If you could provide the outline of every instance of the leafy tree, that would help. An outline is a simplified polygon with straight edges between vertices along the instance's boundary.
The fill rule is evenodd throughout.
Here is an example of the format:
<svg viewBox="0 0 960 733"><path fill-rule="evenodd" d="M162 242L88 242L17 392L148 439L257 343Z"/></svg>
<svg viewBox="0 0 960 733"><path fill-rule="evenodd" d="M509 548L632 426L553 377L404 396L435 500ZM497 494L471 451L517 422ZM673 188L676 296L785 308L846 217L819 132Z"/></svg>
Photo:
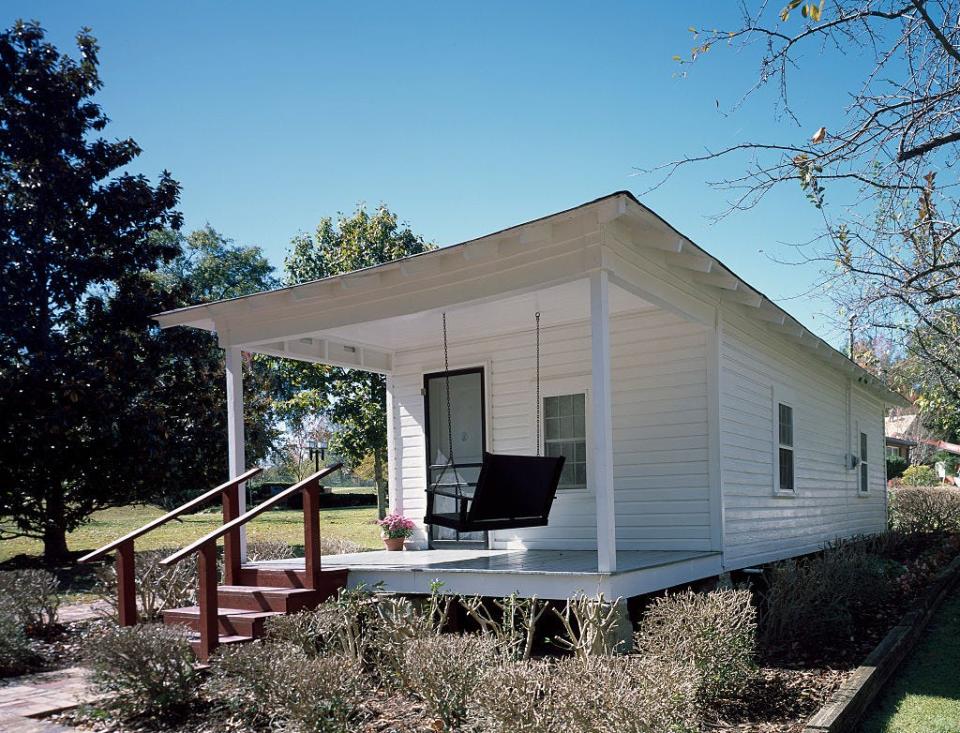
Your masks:
<svg viewBox="0 0 960 733"><path fill-rule="evenodd" d="M147 377L138 343L147 326L147 315L160 304L146 274L178 253L170 242L147 235L166 227L179 228L182 219L174 210L180 187L165 171L153 187L145 177L121 172L141 151L132 139L109 141L100 136L109 121L92 97L100 87L96 42L86 29L76 35L79 61L57 51L38 24L18 22L0 35L0 313L0 515L7 517L6 531L42 537L47 559L61 559L67 554L65 535L94 510L147 488L143 475L131 470L131 458L150 464L152 443L141 444L154 422L145 419L138 405Z"/></svg>
<svg viewBox="0 0 960 733"><path fill-rule="evenodd" d="M689 57L674 57L686 67L716 48L735 46L758 57L760 70L745 96L772 86L777 97L776 112L789 123L780 136L765 141L749 136L738 144L662 165L667 177L681 166L740 155L744 170L717 183L731 194L730 211L750 209L775 188L795 185L822 218L823 230L813 242L800 248L802 258L823 263L823 292L834 294L841 315L856 314L859 328L884 331L924 367L918 387L937 390L960 410L960 332L956 327L960 298L960 200L952 178L939 187L936 172L952 170L960 155L960 0L914 0L782 0L777 4L758 3L753 10L744 6L742 20L730 28L704 30L693 27L694 46ZM799 73L814 84L833 67L861 72L851 85L848 98L830 119L811 119L803 105L792 101L793 79Z"/></svg>
<svg viewBox="0 0 960 733"><path fill-rule="evenodd" d="M288 422L296 423L316 412L322 412L332 425L331 451L356 467L367 455L372 454L380 515L385 515L387 489L384 471L386 454L385 380L382 376L361 371L320 366L285 360L277 367L282 375L277 404L278 410ZM285 262L285 282L291 285L360 269L430 250L434 247L399 222L397 216L383 205L371 214L361 204L351 217L340 216L335 223L330 217L323 218L314 233L298 235L292 242L292 249Z"/></svg>
<svg viewBox="0 0 960 733"><path fill-rule="evenodd" d="M143 407L157 415L162 442L158 449L165 457L166 471L155 479L155 490L146 497L171 508L222 481L227 474L225 360L215 335L195 329L172 329L162 332L152 327L141 345L149 349L152 379ZM154 235L177 247L180 253L151 276L171 308L239 296L273 288L278 284L271 265L258 246L238 246L208 225L185 236L170 229ZM278 435L272 408L272 373L267 363L244 357L244 414L247 465L255 464L267 455Z"/></svg>

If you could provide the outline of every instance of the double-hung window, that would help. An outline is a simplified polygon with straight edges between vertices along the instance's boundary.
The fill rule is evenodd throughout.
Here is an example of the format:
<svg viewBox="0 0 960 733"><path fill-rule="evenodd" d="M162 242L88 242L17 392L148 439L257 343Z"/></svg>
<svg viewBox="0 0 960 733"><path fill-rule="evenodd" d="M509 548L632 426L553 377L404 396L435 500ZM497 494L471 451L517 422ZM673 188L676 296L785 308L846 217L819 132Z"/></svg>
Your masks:
<svg viewBox="0 0 960 733"><path fill-rule="evenodd" d="M774 490L778 493L795 494L795 443L794 410L792 405L775 399L775 428L774 432L775 440L775 461L776 465Z"/></svg>
<svg viewBox="0 0 960 733"><path fill-rule="evenodd" d="M860 453L859 460L859 491L866 494L869 490L869 476L868 435L863 432L859 432Z"/></svg>
<svg viewBox="0 0 960 733"><path fill-rule="evenodd" d="M542 404L543 426L543 447L545 456L565 456L565 461L558 489L587 489L587 445L586 424L587 418L586 395L583 391L575 393L544 396Z"/></svg>

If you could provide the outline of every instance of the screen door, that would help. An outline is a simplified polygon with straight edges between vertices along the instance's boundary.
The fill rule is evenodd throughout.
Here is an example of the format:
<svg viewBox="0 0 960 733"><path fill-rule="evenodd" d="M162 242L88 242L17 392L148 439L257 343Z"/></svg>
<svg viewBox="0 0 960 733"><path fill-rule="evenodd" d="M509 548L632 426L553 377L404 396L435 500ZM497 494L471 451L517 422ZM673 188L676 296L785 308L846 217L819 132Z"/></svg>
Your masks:
<svg viewBox="0 0 960 733"><path fill-rule="evenodd" d="M448 425L446 372L424 375L424 386L428 480L432 486L442 475L442 483L452 489L458 478L465 496L472 495L481 467L485 445L485 409L484 376L482 367L449 371L450 419L454 464L448 467L450 448ZM444 527L432 527L430 540L433 547L456 546L486 547L486 532L460 532ZM457 502L450 497L435 496L434 510L438 513L456 512Z"/></svg>

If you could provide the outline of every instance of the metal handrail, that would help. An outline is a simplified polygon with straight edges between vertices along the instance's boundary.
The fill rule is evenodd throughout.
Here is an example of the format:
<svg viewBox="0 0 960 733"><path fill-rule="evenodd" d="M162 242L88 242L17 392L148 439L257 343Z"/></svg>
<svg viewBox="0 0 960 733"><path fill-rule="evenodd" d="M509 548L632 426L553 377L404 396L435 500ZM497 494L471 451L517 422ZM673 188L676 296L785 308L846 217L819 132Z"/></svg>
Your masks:
<svg viewBox="0 0 960 733"><path fill-rule="evenodd" d="M82 563L89 562L110 552L127 542L132 541L178 517L204 504L213 498L248 480L262 471L261 467L255 467L223 484L212 489L158 518L98 549L80 558L77 562Z"/></svg>
<svg viewBox="0 0 960 733"><path fill-rule="evenodd" d="M339 462L310 476L296 484L287 488L238 517L216 529L161 561L162 565L166 566L174 564L191 554L198 551L206 544L214 541L245 524L249 521L281 501L317 482L321 479L342 468L343 464Z"/></svg>

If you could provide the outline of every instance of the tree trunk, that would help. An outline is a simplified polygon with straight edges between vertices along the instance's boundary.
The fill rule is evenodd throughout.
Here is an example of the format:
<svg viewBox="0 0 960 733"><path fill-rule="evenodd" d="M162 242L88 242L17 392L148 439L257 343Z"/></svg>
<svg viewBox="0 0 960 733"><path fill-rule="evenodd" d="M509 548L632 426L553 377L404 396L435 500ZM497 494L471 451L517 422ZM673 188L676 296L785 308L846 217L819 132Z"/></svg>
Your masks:
<svg viewBox="0 0 960 733"><path fill-rule="evenodd" d="M376 485L377 493L378 517L382 520L386 515L387 505L388 501L387 490L387 482L384 476L383 469L383 457L380 450L374 449L374 480Z"/></svg>
<svg viewBox="0 0 960 733"><path fill-rule="evenodd" d="M69 554L66 540L65 511L63 488L59 484L50 488L46 503L46 515L43 530L44 558L48 564L55 564L61 562L67 558Z"/></svg>

